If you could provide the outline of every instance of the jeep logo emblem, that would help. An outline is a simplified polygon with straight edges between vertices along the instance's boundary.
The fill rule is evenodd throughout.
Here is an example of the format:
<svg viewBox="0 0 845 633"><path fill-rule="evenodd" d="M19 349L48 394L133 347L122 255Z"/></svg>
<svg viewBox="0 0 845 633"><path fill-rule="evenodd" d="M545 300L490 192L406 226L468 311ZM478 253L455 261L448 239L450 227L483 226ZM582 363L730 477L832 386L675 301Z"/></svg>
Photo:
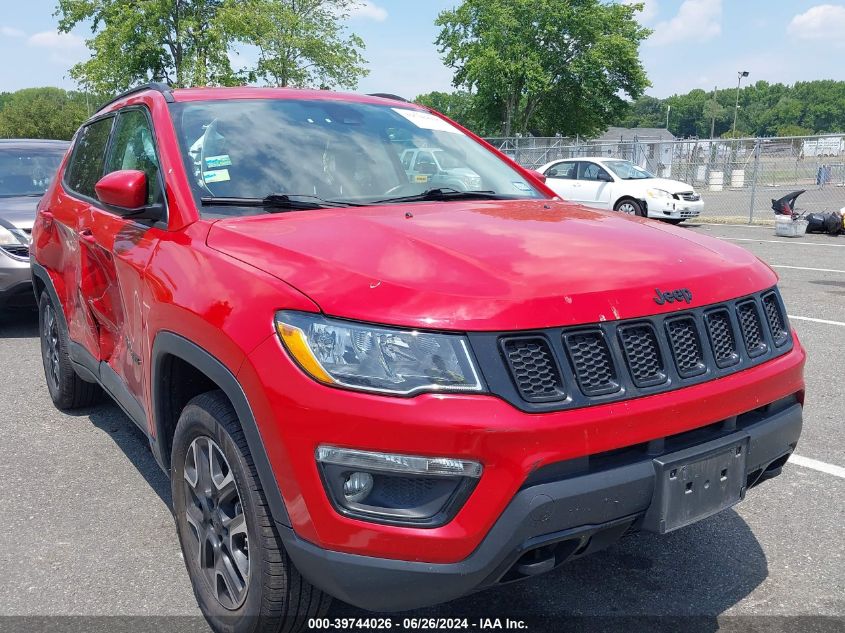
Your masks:
<svg viewBox="0 0 845 633"><path fill-rule="evenodd" d="M655 288L655 292L656 296L652 298L658 305L662 305L666 303L670 303L685 301L688 305L692 300L692 294L690 290L686 288L682 288L670 291L662 291L659 289Z"/></svg>

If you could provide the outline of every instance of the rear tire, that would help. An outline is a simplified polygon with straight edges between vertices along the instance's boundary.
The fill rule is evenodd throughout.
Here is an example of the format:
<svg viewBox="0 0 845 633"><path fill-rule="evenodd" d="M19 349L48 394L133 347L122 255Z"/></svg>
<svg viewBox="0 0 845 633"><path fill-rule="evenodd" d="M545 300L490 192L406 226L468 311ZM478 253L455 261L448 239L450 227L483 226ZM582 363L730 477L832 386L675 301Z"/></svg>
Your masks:
<svg viewBox="0 0 845 633"><path fill-rule="evenodd" d="M636 200L629 198L623 198L614 205L614 210L626 214L641 217L646 217L641 203Z"/></svg>
<svg viewBox="0 0 845 633"><path fill-rule="evenodd" d="M39 327L42 361L49 394L55 406L62 411L90 406L98 401L102 393L99 385L85 381L76 373L69 356L68 336L58 312L59 308L55 306L48 292L44 290L40 297L38 306L39 316Z"/></svg>
<svg viewBox="0 0 845 633"><path fill-rule="evenodd" d="M299 574L285 551L270 511L236 413L221 390L198 395L182 411L173 439L171 485L177 532L194 593L201 610L213 630L222 633L293 632L303 630L309 618L325 616L332 598L314 587Z"/></svg>

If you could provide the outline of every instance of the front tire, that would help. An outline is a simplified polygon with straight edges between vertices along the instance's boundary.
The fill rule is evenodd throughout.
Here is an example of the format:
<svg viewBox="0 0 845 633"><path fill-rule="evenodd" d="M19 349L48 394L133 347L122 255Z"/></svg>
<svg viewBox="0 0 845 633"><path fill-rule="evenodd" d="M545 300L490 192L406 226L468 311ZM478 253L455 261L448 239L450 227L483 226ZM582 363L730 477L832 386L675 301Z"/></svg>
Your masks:
<svg viewBox="0 0 845 633"><path fill-rule="evenodd" d="M75 371L69 356L69 340L58 311L47 291L41 293L38 306L39 314L39 329L42 359L48 391L55 406L61 410L68 410L90 406L98 401L102 391L98 385L84 381Z"/></svg>
<svg viewBox="0 0 845 633"><path fill-rule="evenodd" d="M625 198L618 201L614 206L615 211L630 215L641 217L645 217L645 213L642 204L636 200L629 198Z"/></svg>
<svg viewBox="0 0 845 633"><path fill-rule="evenodd" d="M664 221L670 224L677 225L681 224L684 220L686 218L667 218L662 221Z"/></svg>
<svg viewBox="0 0 845 633"><path fill-rule="evenodd" d="M285 551L272 517L242 430L233 407L222 392L216 391L200 395L191 400L181 414L173 439L171 485L177 530L185 562L197 601L212 630L229 633L288 632L301 630L310 618L323 616L328 609L331 599L302 578Z"/></svg>

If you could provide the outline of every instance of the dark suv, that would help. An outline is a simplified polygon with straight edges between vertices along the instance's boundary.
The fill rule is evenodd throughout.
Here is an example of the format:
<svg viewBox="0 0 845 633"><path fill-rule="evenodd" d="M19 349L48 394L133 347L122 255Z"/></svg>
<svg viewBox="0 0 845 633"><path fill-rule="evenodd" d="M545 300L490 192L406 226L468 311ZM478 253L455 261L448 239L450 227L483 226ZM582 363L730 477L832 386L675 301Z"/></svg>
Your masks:
<svg viewBox="0 0 845 633"><path fill-rule="evenodd" d="M89 405L103 389L143 431L160 466L171 476L174 514L186 564L200 608L217 631L295 629L325 610L330 595L366 609L389 611L436 604L494 584L530 577L611 544L633 530L666 533L730 507L760 482L777 475L797 444L802 422L804 350L789 326L774 272L742 248L645 219L573 206L555 197L540 179L436 112L400 100L317 91L251 88L174 90L149 85L112 101L81 128L42 203L33 232L33 274L39 302L43 362L50 396L60 409ZM400 156L414 147L437 151L478 176L476 186L456 190L408 176Z"/></svg>

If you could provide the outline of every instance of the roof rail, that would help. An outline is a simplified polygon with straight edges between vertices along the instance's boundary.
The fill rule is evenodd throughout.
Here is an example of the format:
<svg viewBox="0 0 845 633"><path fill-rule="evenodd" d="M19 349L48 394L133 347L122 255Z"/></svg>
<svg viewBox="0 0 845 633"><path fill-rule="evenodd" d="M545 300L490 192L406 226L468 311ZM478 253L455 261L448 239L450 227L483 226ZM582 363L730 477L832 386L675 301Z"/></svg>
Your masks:
<svg viewBox="0 0 845 633"><path fill-rule="evenodd" d="M107 102L100 106L98 111L114 103L119 100L136 93L151 90L160 92L168 103L175 102L172 92L172 88L167 84L159 82L150 82L129 89L117 95Z"/></svg>
<svg viewBox="0 0 845 633"><path fill-rule="evenodd" d="M408 103L409 101L397 95L389 93L370 93L366 95L369 96L383 98Z"/></svg>

